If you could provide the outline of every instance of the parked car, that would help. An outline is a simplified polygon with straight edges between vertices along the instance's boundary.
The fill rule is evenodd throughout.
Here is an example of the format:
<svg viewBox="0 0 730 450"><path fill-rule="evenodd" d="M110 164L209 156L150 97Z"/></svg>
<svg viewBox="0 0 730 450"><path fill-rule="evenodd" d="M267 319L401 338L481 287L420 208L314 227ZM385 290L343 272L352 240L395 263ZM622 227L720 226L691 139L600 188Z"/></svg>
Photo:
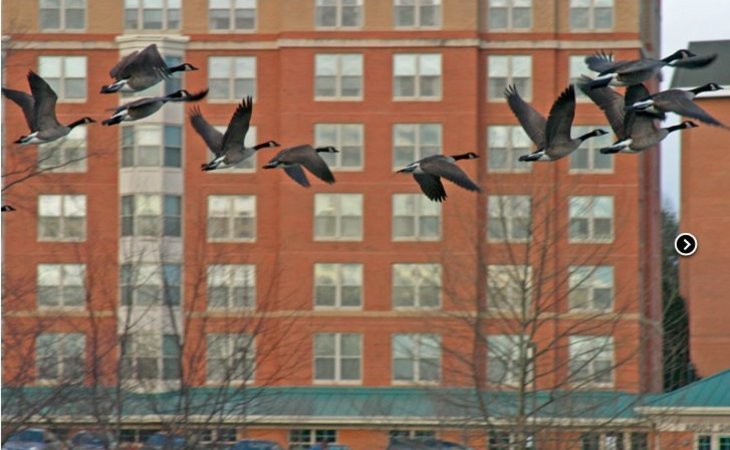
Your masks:
<svg viewBox="0 0 730 450"><path fill-rule="evenodd" d="M60 450L64 447L62 442L51 432L42 428L29 428L18 432L9 437L5 444L2 446L2 450Z"/></svg>
<svg viewBox="0 0 730 450"><path fill-rule="evenodd" d="M109 450L116 449L117 445L110 433L99 431L90 431L84 430L76 433L70 440L68 445L71 450Z"/></svg>
<svg viewBox="0 0 730 450"><path fill-rule="evenodd" d="M387 450L471 450L471 449L462 445L452 442L432 438L424 439L394 438L390 440Z"/></svg>
<svg viewBox="0 0 730 450"><path fill-rule="evenodd" d="M244 439L236 442L225 450L283 450L281 446L277 443L273 441L267 440L248 439Z"/></svg>
<svg viewBox="0 0 730 450"><path fill-rule="evenodd" d="M176 434L163 432L156 432L147 439L142 447L142 450L180 450L186 448L186 440L184 436Z"/></svg>
<svg viewBox="0 0 730 450"><path fill-rule="evenodd" d="M316 443L309 449L312 450L350 450L350 447L348 445L336 443L326 443L326 446L321 443Z"/></svg>

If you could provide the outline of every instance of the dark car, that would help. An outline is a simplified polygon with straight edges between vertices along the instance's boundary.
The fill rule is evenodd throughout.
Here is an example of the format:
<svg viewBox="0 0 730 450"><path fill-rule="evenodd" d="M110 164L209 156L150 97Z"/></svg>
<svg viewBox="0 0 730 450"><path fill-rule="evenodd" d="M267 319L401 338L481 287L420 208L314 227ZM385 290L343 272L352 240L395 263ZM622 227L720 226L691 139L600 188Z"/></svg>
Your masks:
<svg viewBox="0 0 730 450"><path fill-rule="evenodd" d="M273 441L265 440L247 439L237 441L231 446L226 449L229 450L282 450L282 447L277 443Z"/></svg>
<svg viewBox="0 0 730 450"><path fill-rule="evenodd" d="M392 438L386 450L471 450L471 449L462 445L452 442L435 439L418 439L396 438Z"/></svg>
<svg viewBox="0 0 730 450"><path fill-rule="evenodd" d="M111 450L116 448L116 444L109 433L90 431L84 431L86 430L76 433L69 442L69 448L72 450Z"/></svg>
<svg viewBox="0 0 730 450"><path fill-rule="evenodd" d="M2 450L28 450L32 449L39 450L61 450L63 446L62 442L50 431L40 428L28 428L12 435L2 447Z"/></svg>
<svg viewBox="0 0 730 450"><path fill-rule="evenodd" d="M335 443L328 443L324 445L320 443L315 443L311 448L311 450L350 450L350 447L347 445Z"/></svg>
<svg viewBox="0 0 730 450"><path fill-rule="evenodd" d="M156 432L147 439L143 445L142 450L180 450L186 448L186 441L185 437L177 434L162 432Z"/></svg>

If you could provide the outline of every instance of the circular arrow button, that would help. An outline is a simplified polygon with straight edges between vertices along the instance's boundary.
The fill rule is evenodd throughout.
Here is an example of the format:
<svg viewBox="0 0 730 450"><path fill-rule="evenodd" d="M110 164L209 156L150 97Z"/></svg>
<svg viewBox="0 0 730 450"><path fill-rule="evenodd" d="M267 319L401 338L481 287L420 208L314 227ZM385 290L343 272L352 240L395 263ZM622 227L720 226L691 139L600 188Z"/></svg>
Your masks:
<svg viewBox="0 0 730 450"><path fill-rule="evenodd" d="M697 251L698 246L698 242L695 236L690 233L680 233L676 238L674 242L675 251L681 256L689 256L693 254Z"/></svg>

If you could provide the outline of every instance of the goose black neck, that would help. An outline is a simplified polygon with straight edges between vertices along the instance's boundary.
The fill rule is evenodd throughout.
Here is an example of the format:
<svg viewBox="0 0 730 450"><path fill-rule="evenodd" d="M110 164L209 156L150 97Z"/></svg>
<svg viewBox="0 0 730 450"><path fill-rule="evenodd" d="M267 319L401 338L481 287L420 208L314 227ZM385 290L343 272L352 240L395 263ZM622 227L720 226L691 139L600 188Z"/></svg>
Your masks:
<svg viewBox="0 0 730 450"><path fill-rule="evenodd" d="M680 124L672 126L666 127L666 129L669 133L686 128L686 126L682 123L680 123Z"/></svg>
<svg viewBox="0 0 730 450"><path fill-rule="evenodd" d="M578 138L579 141L582 142L590 138L601 135L601 132L598 130L593 130L580 136Z"/></svg>
<svg viewBox="0 0 730 450"><path fill-rule="evenodd" d="M81 119L75 121L69 124L68 123L68 128L72 129L79 125L85 124L85 118L81 118Z"/></svg>
<svg viewBox="0 0 730 450"><path fill-rule="evenodd" d="M683 52L681 51L676 51L676 52L662 59L661 61L665 63L670 63L683 57Z"/></svg>
<svg viewBox="0 0 730 450"><path fill-rule="evenodd" d="M168 68L169 72L171 72L171 73L184 71L186 70L186 66L184 63L179 65L171 67Z"/></svg>
<svg viewBox="0 0 730 450"><path fill-rule="evenodd" d="M712 89L712 85L710 84L706 84L692 89L690 89L690 92L694 93L695 95L704 92L711 91Z"/></svg>
<svg viewBox="0 0 730 450"><path fill-rule="evenodd" d="M452 155L452 158L455 160L469 159L471 158L471 154L469 153L463 153L465 154Z"/></svg>

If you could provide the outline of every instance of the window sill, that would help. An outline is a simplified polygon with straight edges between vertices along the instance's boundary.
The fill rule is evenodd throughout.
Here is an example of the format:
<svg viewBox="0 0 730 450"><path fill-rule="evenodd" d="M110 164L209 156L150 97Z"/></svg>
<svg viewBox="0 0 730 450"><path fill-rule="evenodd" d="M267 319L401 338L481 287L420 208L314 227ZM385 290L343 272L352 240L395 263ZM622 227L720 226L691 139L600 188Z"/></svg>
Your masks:
<svg viewBox="0 0 730 450"><path fill-rule="evenodd" d="M524 28L504 27L506 28L492 28L488 27L484 30L489 33L528 33L533 31L532 27Z"/></svg>
<svg viewBox="0 0 730 450"><path fill-rule="evenodd" d="M39 237L37 240L38 242L49 243L78 243L85 242L86 238L85 237L81 238L43 238Z"/></svg>

